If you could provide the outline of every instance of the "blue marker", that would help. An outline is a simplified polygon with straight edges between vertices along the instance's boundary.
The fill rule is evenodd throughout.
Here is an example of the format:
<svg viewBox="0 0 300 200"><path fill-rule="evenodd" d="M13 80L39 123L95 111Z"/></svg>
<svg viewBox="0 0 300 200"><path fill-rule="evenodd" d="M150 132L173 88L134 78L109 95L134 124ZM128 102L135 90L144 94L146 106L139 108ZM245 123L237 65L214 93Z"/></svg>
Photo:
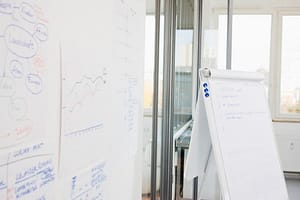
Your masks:
<svg viewBox="0 0 300 200"><path fill-rule="evenodd" d="M205 93L205 97L209 97L209 93Z"/></svg>
<svg viewBox="0 0 300 200"><path fill-rule="evenodd" d="M204 90L205 93L208 93L209 90L206 88Z"/></svg>
<svg viewBox="0 0 300 200"><path fill-rule="evenodd" d="M203 87L206 88L208 87L208 84L207 83L203 83Z"/></svg>

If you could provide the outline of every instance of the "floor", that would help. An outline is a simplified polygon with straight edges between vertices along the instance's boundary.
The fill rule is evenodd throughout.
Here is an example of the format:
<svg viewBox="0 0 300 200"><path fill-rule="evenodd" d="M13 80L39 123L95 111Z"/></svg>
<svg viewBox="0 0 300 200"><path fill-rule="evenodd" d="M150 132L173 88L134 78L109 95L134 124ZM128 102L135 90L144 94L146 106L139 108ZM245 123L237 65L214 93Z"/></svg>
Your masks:
<svg viewBox="0 0 300 200"><path fill-rule="evenodd" d="M287 179L287 187L289 195L290 200L300 200L300 179Z"/></svg>

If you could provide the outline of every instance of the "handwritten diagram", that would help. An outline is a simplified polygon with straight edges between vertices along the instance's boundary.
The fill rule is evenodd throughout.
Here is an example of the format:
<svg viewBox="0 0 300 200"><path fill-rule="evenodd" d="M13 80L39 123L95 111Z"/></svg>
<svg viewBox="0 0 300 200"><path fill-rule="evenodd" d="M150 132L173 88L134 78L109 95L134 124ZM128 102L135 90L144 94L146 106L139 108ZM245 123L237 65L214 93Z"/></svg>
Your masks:
<svg viewBox="0 0 300 200"><path fill-rule="evenodd" d="M122 86L119 90L117 95L119 95L119 99L122 99L122 106L120 114L123 118L119 120L123 122L122 125L123 129L123 133L118 137L124 137L122 141L123 141L123 143L127 142L128 146L128 151L132 154L137 151L138 143L138 136L139 132L137 124L138 124L139 116L139 109L140 107L139 102L139 98L138 94L139 90L139 79L135 76L124 74L122 77Z"/></svg>
<svg viewBox="0 0 300 200"><path fill-rule="evenodd" d="M91 96L95 96L95 93L103 91L103 89L107 81L106 79L107 73L106 74L106 69L104 67L102 75L95 76L95 78L90 77L86 75L83 75L81 79L73 84L70 88L70 91L66 91L66 101L64 101L65 105L63 106L63 110L67 112L73 112L76 108L76 107L81 105L84 103L85 99Z"/></svg>
<svg viewBox="0 0 300 200"><path fill-rule="evenodd" d="M136 26L139 22L137 17L138 13L135 7L129 1L121 0L115 0L114 3L115 14L114 18L116 38L114 42L116 47L115 50L115 56L122 65L127 67L134 66L134 63L137 56L133 53L138 49L137 47L138 43L136 43L137 38L139 38L139 34L136 30Z"/></svg>
<svg viewBox="0 0 300 200"><path fill-rule="evenodd" d="M98 133L103 127L103 123L101 119L93 120L88 120L87 123L82 123L86 120L81 120L80 125L83 124L77 128L68 128L70 124L73 127L78 114L81 112L89 113L94 111L94 106L89 103L95 99L101 101L98 94L102 95L106 85L107 81L107 75L106 68L103 68L102 74L96 76L92 78L92 77L85 75L82 76L80 80L70 84L69 83L70 87L63 87L68 91L64 91L63 105L62 110L63 112L64 122L63 126L65 127L64 136L79 136ZM68 81L64 78L65 86L66 86Z"/></svg>
<svg viewBox="0 0 300 200"><path fill-rule="evenodd" d="M30 200L34 199L43 200L49 200L54 198L50 192L54 185L53 184L56 178L56 174L53 159L53 155L45 152L45 145L43 142L23 147L16 150L6 155L0 156L0 199L11 200Z"/></svg>
<svg viewBox="0 0 300 200"><path fill-rule="evenodd" d="M79 50L84 49L82 46L78 46L64 42L62 45L62 53L63 57L62 62L62 104L61 111L62 115L61 138L61 143L60 170L64 173L68 173L75 172L84 168L91 163L93 163L100 158L102 159L101 155L105 154L107 152L100 152L96 155L90 152L99 148L99 141L108 141L104 144L100 146L104 148L109 144L108 139L104 136L107 125L105 117L109 108L110 107L104 104L109 101L107 95L110 90L109 86L112 82L110 78L110 71L108 71L108 64L101 59L97 58L91 53L86 51L82 52ZM90 148L83 148L87 146ZM97 52L96 50L92 52Z"/></svg>
<svg viewBox="0 0 300 200"><path fill-rule="evenodd" d="M46 71L41 69L41 65L46 63L46 57L44 54L48 39L48 20L42 8L33 2L27 1L28 2L4 0L0 2L0 109L3 111L0 115L0 119L5 125L1 126L0 135L0 148L11 146L21 142L29 136L36 137L43 133L43 125L41 111L45 108L46 96L45 88L46 86Z"/></svg>
<svg viewBox="0 0 300 200"><path fill-rule="evenodd" d="M107 163L103 162L98 164L90 169L81 174L77 176L73 176L70 182L71 188L70 200L104 200L104 187L107 177L105 168Z"/></svg>

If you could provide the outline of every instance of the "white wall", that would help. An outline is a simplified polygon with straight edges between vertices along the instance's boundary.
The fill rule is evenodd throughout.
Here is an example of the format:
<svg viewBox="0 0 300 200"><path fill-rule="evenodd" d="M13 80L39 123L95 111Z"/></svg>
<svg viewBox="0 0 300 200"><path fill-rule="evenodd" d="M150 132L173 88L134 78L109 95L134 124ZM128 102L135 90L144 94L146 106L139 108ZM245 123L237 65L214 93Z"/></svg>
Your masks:
<svg viewBox="0 0 300 200"><path fill-rule="evenodd" d="M278 146L279 152L280 157L282 162L282 166L284 171L299 172L300 170L300 123L274 122L273 124Z"/></svg>

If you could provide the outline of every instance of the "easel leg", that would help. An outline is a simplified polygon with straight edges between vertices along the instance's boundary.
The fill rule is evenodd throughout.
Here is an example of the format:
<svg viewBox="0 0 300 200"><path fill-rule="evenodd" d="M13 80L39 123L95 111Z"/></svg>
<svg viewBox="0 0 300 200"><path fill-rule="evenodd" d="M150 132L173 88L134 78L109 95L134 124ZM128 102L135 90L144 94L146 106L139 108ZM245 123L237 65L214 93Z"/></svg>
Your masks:
<svg viewBox="0 0 300 200"><path fill-rule="evenodd" d="M193 198L191 199L196 200L198 199L198 177L195 177L193 180Z"/></svg>

